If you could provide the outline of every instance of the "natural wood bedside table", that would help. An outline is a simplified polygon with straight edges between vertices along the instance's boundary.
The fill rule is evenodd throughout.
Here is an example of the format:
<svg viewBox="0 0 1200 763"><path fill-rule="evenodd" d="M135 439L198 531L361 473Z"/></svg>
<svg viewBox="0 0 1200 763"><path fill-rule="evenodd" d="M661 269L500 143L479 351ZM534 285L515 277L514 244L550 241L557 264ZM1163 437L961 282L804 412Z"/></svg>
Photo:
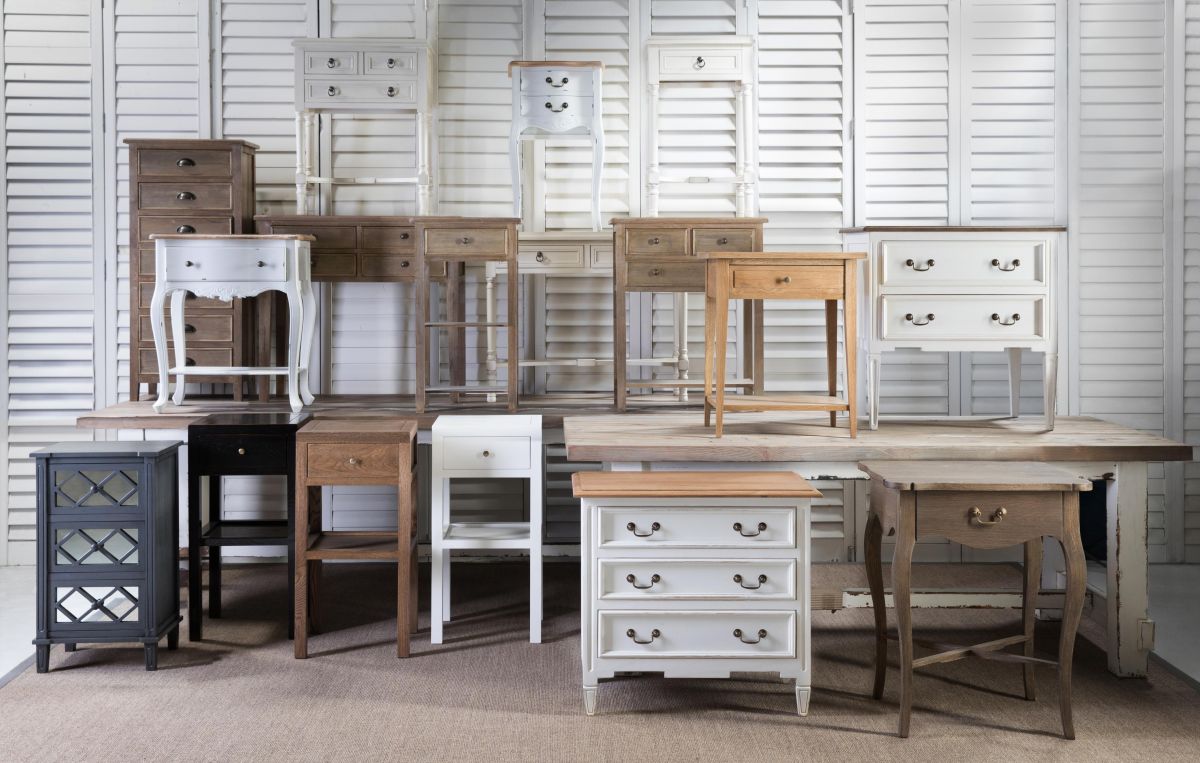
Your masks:
<svg viewBox="0 0 1200 763"><path fill-rule="evenodd" d="M1091 490L1091 482L1066 469L1038 463L962 461L877 461L858 464L871 478L870 512L865 530L865 559L876 625L876 642L874 698L882 699L887 663L887 627L882 566L882 538L885 530L896 533L895 548L891 569L900 654L900 697L899 736L908 737L912 703L913 669L972 656L1024 663L1025 699L1035 700L1035 663L1056 665L1059 673L1059 699L1064 738L1075 739L1071 707L1071 672L1074 643L1082 608L1087 573L1079 528L1079 492ZM978 550L1024 544L1024 633L967 647L913 641L911 612L911 565L915 542L923 536L938 536ZM1062 544L1065 560L1066 586L1057 662L1034 657L1034 619L1042 567L1042 537L1053 536ZM914 643L941 651L913 659ZM1001 649L1023 644L1023 655L1001 653Z"/></svg>
<svg viewBox="0 0 1200 763"><path fill-rule="evenodd" d="M716 410L716 437L722 436L724 409L748 411L830 411L830 426L836 426L837 411L847 411L851 438L857 436L856 351L857 335L857 262L866 258L864 252L708 252L698 255L706 260L705 283L705 398L704 411L706 427L710 425L712 410ZM824 300L825 306L829 395L741 395L727 399L724 385L728 331L728 304L730 299L756 300L777 299L800 300L807 299ZM840 299L844 304L846 400L837 398L837 304Z"/></svg>
<svg viewBox="0 0 1200 763"><path fill-rule="evenodd" d="M415 460L417 423L414 419L400 417L315 419L296 431L295 594L294 654L297 659L306 659L311 609L315 609L322 560L391 561L397 562L397 657L409 656L409 635L417 626L417 579L415 545ZM397 531L321 531L321 485L397 485Z"/></svg>

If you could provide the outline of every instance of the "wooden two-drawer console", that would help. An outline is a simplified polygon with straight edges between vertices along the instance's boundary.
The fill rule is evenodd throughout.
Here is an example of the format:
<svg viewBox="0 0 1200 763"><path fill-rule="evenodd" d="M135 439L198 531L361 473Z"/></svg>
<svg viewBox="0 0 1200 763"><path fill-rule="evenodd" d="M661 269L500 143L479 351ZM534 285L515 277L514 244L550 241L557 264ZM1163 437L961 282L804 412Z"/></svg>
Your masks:
<svg viewBox="0 0 1200 763"><path fill-rule="evenodd" d="M258 215L254 218L257 232L261 234L283 235L306 234L314 237L311 247L312 281L317 282L403 282L415 280L417 276L416 257L416 217L406 216ZM431 277L444 277L446 267L442 264L431 272Z"/></svg>

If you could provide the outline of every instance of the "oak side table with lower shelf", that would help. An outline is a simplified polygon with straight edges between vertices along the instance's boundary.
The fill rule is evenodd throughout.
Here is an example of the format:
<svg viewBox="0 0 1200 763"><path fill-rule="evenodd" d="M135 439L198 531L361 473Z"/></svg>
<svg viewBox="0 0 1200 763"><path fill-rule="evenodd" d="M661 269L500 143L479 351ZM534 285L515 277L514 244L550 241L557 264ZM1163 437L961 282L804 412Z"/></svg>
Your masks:
<svg viewBox="0 0 1200 763"><path fill-rule="evenodd" d="M850 437L857 437L856 351L857 337L857 265L867 254L860 252L708 252L701 255L706 261L705 288L705 394L704 409L705 427L710 425L712 411L716 416L716 437L722 437L724 410L757 411L829 411L830 426L835 426L838 412L847 411ZM828 382L828 396L764 394L726 396L725 372L728 330L728 306L730 299L757 300L777 299L798 300L823 300L825 305ZM845 369L845 398L837 397L837 311L839 299L843 305Z"/></svg>
<svg viewBox="0 0 1200 763"><path fill-rule="evenodd" d="M175 376L174 404L183 405L187 376L287 376L289 400L293 413L315 400L309 388L309 362L316 325L316 302L311 285L310 243L314 237L306 235L203 235L162 234L150 237L155 241L155 286L150 308L159 376L158 398L152 407L160 414L167 403L169 375ZM187 362L186 337L188 332L184 309L186 294L226 301L271 291L283 292L288 302L288 354L286 367L192 366ZM169 367L164 308L169 294L171 298L171 325L176 364Z"/></svg>
<svg viewBox="0 0 1200 763"><path fill-rule="evenodd" d="M203 605L201 548L207 548L209 576L208 613L211 618L221 618L222 550L227 547L269 546L284 547L287 558L288 594L288 635L293 636L292 608L295 564L294 536L295 506L295 433L310 417L305 413L245 413L211 415L188 427L188 586L189 640L202 640ZM283 476L286 482L286 516L279 519L228 519L222 516L222 478L227 476ZM207 482L207 496L201 488Z"/></svg>
<svg viewBox="0 0 1200 763"><path fill-rule="evenodd" d="M584 707L589 716L596 712L599 680L621 672L662 672L665 677L717 678L736 672L778 672L780 679L794 679L797 713L807 715L811 690L810 591L810 503L822 494L791 471L757 472L581 472L571 475L575 498L581 498L581 654Z"/></svg>
<svg viewBox="0 0 1200 763"><path fill-rule="evenodd" d="M884 533L896 535L891 571L900 655L900 695L899 736L908 737L913 697L913 669L971 656L1023 663L1025 699L1035 700L1035 664L1056 665L1059 677L1059 702L1064 738L1075 738L1071 706L1072 656L1086 585L1086 569L1079 528L1079 492L1091 490L1091 482L1064 468L1037 463L996 462L874 461L858 464L871 478L870 507L865 533L865 557L876 627L874 697L881 700L886 676L888 634L882 566L882 540ZM913 639L911 610L912 558L915 541L928 536L942 537L974 549L993 549L1016 545L1024 546L1023 633L970 646L952 646ZM1066 584L1057 662L1034 657L1034 626L1042 563L1042 543L1045 536L1057 537L1064 551ZM914 659L914 644L940 651ZM1019 655L1001 651L1019 644L1024 651Z"/></svg>
<svg viewBox="0 0 1200 763"><path fill-rule="evenodd" d="M168 649L177 649L181 617L178 578L178 447L183 443L172 441L110 442L63 442L32 452L36 463L37 520L37 629L35 637L37 673L48 672L50 645L63 643L67 652L75 651L77 644L136 642L143 646L146 671L157 669L158 642L165 634Z"/></svg>
<svg viewBox="0 0 1200 763"><path fill-rule="evenodd" d="M307 658L310 623L315 620L321 562L331 560L394 562L397 566L397 657L409 657L410 633L417 628L417 589L415 517L416 494L415 461L417 425L415 419L400 417L356 418L315 418L296 432L295 589L294 655L299 659ZM398 487L396 531L322 531L320 487L335 485L392 485Z"/></svg>

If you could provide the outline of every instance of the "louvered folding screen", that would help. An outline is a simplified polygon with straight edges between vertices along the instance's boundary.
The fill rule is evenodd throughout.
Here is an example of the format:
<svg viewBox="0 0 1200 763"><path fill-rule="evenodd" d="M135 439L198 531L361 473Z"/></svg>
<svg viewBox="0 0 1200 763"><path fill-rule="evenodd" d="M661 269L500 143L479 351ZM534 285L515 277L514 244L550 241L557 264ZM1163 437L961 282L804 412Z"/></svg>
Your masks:
<svg viewBox="0 0 1200 763"><path fill-rule="evenodd" d="M1186 18L1185 35L1189 43L1184 61L1185 102L1184 106L1185 154L1183 158L1185 172L1184 201L1185 205L1183 274L1185 281L1184 330L1184 429L1188 444L1200 445L1200 44L1200 0L1187 0L1185 8ZM1200 564L1200 463L1192 462L1184 465L1186 497L1184 504L1184 561Z"/></svg>

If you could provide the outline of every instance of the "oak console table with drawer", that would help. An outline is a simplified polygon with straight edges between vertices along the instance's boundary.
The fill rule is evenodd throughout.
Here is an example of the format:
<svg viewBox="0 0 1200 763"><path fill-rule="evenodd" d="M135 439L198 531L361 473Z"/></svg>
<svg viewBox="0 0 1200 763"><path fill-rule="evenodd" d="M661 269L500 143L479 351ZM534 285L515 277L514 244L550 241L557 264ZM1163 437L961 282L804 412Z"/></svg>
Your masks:
<svg viewBox="0 0 1200 763"><path fill-rule="evenodd" d="M882 352L905 348L939 352L980 351L1007 351L1009 368L1011 415L1019 415L1022 349L1044 353L1044 398L1046 429L1054 429L1058 351L1057 324L1058 290L1056 272L1059 251L1065 243L1065 227L936 227L868 226L841 230L846 251L867 251L865 315L869 421L872 430L878 426Z"/></svg>

